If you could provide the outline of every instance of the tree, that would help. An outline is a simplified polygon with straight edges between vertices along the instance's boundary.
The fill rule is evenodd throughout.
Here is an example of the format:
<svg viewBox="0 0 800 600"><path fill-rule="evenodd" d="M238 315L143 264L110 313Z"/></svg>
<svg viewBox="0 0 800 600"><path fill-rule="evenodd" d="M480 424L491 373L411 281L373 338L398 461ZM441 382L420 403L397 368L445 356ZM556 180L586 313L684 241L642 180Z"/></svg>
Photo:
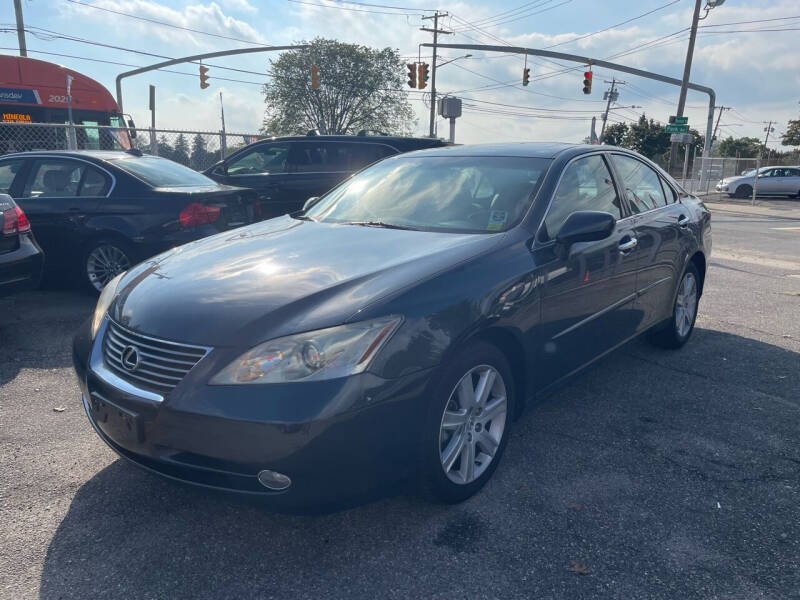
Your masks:
<svg viewBox="0 0 800 600"><path fill-rule="evenodd" d="M663 125L655 122L652 118L648 120L644 112L637 122L628 125L628 130L622 141L622 145L639 153L653 160L661 159L670 147L670 135L666 133L665 129Z"/></svg>
<svg viewBox="0 0 800 600"><path fill-rule="evenodd" d="M628 127L625 122L612 124L606 127L603 138L603 143L609 145L622 146L624 138L628 132Z"/></svg>
<svg viewBox="0 0 800 600"><path fill-rule="evenodd" d="M157 140L158 154L161 157L169 159L172 159L174 155L174 149L169 143L165 135L162 134Z"/></svg>
<svg viewBox="0 0 800 600"><path fill-rule="evenodd" d="M190 161L189 154L189 145L183 133L179 133L175 143L174 150L172 154L171 159L184 165L188 166Z"/></svg>
<svg viewBox="0 0 800 600"><path fill-rule="evenodd" d="M190 163L192 168L196 170L201 170L207 167L210 153L206 150L206 142L202 135L198 133L194 137L192 143L191 159Z"/></svg>
<svg viewBox="0 0 800 600"><path fill-rule="evenodd" d="M759 155L761 150L761 141L753 137L748 137L734 138L730 136L721 141L718 146L718 152L721 157L730 157L753 158Z"/></svg>
<svg viewBox="0 0 800 600"><path fill-rule="evenodd" d="M796 120L789 120L786 131L782 137L782 145L791 146L800 146L800 119Z"/></svg>
<svg viewBox="0 0 800 600"><path fill-rule="evenodd" d="M308 48L286 52L271 62L272 78L264 86L266 108L262 131L268 135L303 134L314 128L323 134L352 134L362 130L380 131L392 134L408 134L415 124L413 113L405 88L405 66L397 50L386 48L379 50L363 46L316 38L310 42ZM312 90L310 70L313 65L319 67L320 89Z"/></svg>

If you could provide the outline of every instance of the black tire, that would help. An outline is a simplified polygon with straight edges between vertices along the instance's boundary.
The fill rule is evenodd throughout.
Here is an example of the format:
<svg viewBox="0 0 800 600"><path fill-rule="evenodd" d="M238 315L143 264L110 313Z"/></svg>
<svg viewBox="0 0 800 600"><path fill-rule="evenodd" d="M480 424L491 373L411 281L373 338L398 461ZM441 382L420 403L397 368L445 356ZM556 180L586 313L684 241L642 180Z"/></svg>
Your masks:
<svg viewBox="0 0 800 600"><path fill-rule="evenodd" d="M129 243L121 239L109 238L96 239L87 246L82 255L79 275L83 286L92 293L99 294L105 284L118 273L128 269L136 263L134 250ZM98 253L108 257L108 262L111 263L111 268L107 270L107 275L100 276L98 270Z"/></svg>
<svg viewBox="0 0 800 600"><path fill-rule="evenodd" d="M752 186L747 184L743 184L737 188L735 192L734 197L739 198L748 198L752 197L753 190Z"/></svg>
<svg viewBox="0 0 800 600"><path fill-rule="evenodd" d="M421 472L424 488L428 496L435 500L447 503L456 503L464 501L479 491L491 477L500 461L508 439L516 405L516 392L512 371L504 354L495 346L485 342L476 342L468 346L444 365L434 389L433 396L424 425L421 464ZM506 406L502 430L494 453L485 465L478 458L490 456L483 450L484 435L497 435L500 423L499 416L489 419L484 425L480 424L480 413L476 412L474 417L465 418L463 427L453 432L448 440L443 429L445 409L455 407L450 401L457 402L456 388L469 373L472 381L480 381L479 372L472 374L473 369L494 369L495 381L498 374L505 389ZM479 474L471 482L457 483L446 473L443 463L444 452L458 432L472 440L474 436L473 452L481 454L474 456L473 469L478 469ZM502 396L495 393L501 386L495 383L486 404L488 407ZM452 465L452 476L457 476L454 465L460 465L464 452L458 451L459 458Z"/></svg>
<svg viewBox="0 0 800 600"><path fill-rule="evenodd" d="M701 281L697 269L693 263L689 263L681 277L673 304L673 310L669 318L649 334L649 340L656 346L669 349L680 349L689 339L693 331L698 311ZM679 327L679 300L681 299L682 287L687 274L694 278L694 310L687 330Z"/></svg>

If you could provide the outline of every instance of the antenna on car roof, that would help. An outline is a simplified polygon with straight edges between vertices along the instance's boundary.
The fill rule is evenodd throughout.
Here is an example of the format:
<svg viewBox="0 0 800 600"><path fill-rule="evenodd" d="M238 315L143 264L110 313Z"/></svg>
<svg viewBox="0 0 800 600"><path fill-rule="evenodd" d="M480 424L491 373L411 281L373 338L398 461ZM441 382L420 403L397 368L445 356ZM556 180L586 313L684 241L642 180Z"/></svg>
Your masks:
<svg viewBox="0 0 800 600"><path fill-rule="evenodd" d="M139 157L143 156L143 155L142 151L136 148L131 148L125 151L128 154Z"/></svg>
<svg viewBox="0 0 800 600"><path fill-rule="evenodd" d="M316 136L319 135L317 131L313 129L311 130L309 130L306 135L310 137Z"/></svg>

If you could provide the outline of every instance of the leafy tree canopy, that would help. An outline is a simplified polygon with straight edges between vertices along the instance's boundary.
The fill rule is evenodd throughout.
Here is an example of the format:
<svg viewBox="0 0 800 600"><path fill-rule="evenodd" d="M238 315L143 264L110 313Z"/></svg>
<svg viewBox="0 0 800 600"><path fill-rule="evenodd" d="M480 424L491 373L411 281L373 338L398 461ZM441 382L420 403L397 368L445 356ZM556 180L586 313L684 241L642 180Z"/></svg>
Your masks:
<svg viewBox="0 0 800 600"><path fill-rule="evenodd" d="M286 52L271 62L272 77L264 86L266 108L262 131L268 135L304 134L313 128L323 134L354 134L361 130L378 131L394 134L409 134L415 125L414 115L405 90L405 67L397 50L389 48L377 49L319 38L310 41L308 48ZM314 64L319 67L320 89L314 90L311 85L311 68Z"/></svg>
<svg viewBox="0 0 800 600"><path fill-rule="evenodd" d="M721 141L717 148L719 155L723 157L730 157L753 158L759 155L761 148L761 143L759 139L752 137L746 137L734 138L729 136Z"/></svg>
<svg viewBox="0 0 800 600"><path fill-rule="evenodd" d="M800 146L800 119L796 120L789 120L786 131L782 137L782 145L791 146Z"/></svg>

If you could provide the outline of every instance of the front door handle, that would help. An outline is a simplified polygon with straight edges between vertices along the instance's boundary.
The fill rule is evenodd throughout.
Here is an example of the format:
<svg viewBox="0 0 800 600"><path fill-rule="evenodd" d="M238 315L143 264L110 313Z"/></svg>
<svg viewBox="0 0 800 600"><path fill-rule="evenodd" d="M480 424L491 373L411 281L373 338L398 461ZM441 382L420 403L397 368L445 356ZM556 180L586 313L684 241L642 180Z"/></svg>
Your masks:
<svg viewBox="0 0 800 600"><path fill-rule="evenodd" d="M638 242L637 238L631 237L628 241L622 242L619 244L618 248L621 253L626 254L630 252L637 246Z"/></svg>
<svg viewBox="0 0 800 600"><path fill-rule="evenodd" d="M681 227L687 227L689 224L690 218L685 215L680 215L677 221L677 224Z"/></svg>

